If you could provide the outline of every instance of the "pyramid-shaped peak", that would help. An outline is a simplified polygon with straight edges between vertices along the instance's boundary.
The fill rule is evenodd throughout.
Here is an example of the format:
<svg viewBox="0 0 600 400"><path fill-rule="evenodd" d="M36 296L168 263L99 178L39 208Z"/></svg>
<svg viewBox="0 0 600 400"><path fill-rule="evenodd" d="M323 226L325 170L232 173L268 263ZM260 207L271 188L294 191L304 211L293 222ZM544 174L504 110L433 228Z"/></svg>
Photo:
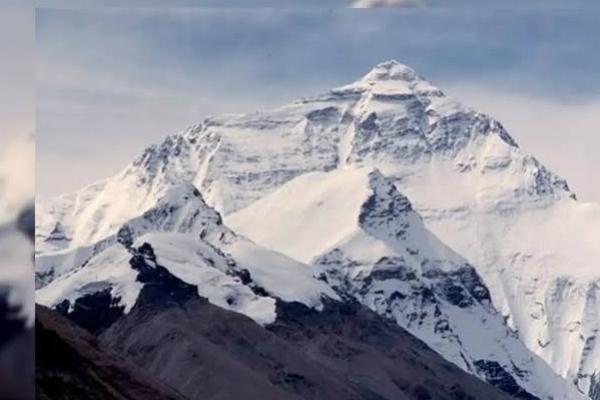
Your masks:
<svg viewBox="0 0 600 400"><path fill-rule="evenodd" d="M363 81L382 81L389 80L412 81L420 79L417 73L410 67L395 60L390 60L378 64L373 68L364 76Z"/></svg>
<svg viewBox="0 0 600 400"><path fill-rule="evenodd" d="M398 191L391 179L383 175L378 169L374 169L368 175L368 181L371 194L366 201L362 204L359 219L360 223L364 230L366 223L374 222L377 224L388 223L395 220L398 221L404 220L406 215L413 212L412 205L408 198Z"/></svg>

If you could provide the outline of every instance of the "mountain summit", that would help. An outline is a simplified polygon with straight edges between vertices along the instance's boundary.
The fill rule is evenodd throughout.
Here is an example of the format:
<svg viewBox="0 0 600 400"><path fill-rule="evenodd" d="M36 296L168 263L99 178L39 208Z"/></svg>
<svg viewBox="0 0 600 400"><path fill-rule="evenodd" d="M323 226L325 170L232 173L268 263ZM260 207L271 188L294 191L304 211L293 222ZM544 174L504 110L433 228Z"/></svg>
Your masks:
<svg viewBox="0 0 600 400"><path fill-rule="evenodd" d="M241 229L249 239L290 261L320 269L336 249L345 256L360 253L368 238L374 249L382 249L381 230L357 225L357 215L370 189L366 180L383 183L378 193L393 189L408 202L426 232L471 267L487 291L493 308L498 311L516 337L569 382L564 392L532 393L541 398L570 399L589 394L600 358L600 347L596 339L600 324L598 280L600 205L577 202L566 181L521 149L499 121L455 101L403 64L391 61L379 64L356 82L271 110L241 115L213 116L148 148L119 174L70 194L37 202L36 250L39 262L38 277L45 286L55 279L43 272L79 268L86 259L72 254L86 254L114 236L125 224L156 208L173 187L185 183L199 189L204 201L223 217L225 223ZM358 300L379 296L361 281L348 280L349 295ZM515 368L510 374L517 382L536 372ZM59 222L66 240L47 240ZM397 280L386 280L383 296L393 295ZM432 248L421 248L418 257L433 261ZM379 171L356 179L351 170ZM316 199L309 207L293 208L309 198ZM431 288L431 281L416 280L417 287ZM343 276L351 277L346 266L335 269ZM392 209L404 207L399 196ZM259 276L273 278L267 268ZM476 335L463 339L478 344ZM319 306L313 295L307 304ZM358 231L360 242L350 241ZM411 294L398 289L412 302Z"/></svg>

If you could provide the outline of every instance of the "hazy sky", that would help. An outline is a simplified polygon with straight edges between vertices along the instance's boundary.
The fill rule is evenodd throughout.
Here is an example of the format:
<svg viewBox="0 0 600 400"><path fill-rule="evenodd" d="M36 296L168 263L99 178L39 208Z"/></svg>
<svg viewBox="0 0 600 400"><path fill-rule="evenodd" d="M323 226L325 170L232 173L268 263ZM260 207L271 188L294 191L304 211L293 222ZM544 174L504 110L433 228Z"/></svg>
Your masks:
<svg viewBox="0 0 600 400"><path fill-rule="evenodd" d="M119 171L146 146L211 114L260 110L356 80L377 63L392 58L410 65L448 93L499 118L527 151L532 153L561 175L566 177L581 199L600 201L600 186L595 182L600 163L600 59L596 41L600 34L600 8L591 2L557 1L504 1L500 7L488 1L427 2L419 8L357 10L341 7L351 1L318 1L324 7L284 8L109 9L79 10L38 9L36 18L38 194L49 195L70 191ZM240 0L228 2L244 5L250 2Z"/></svg>
<svg viewBox="0 0 600 400"><path fill-rule="evenodd" d="M24 7L15 1L11 2L0 0L0 129L0 145L2 146L16 136L23 135L33 132L34 126L34 24L34 14L33 9Z"/></svg>
<svg viewBox="0 0 600 400"><path fill-rule="evenodd" d="M0 224L13 219L26 202L32 201L34 194L34 144L32 138L34 127L34 16L33 9L24 9L21 3L0 0ZM0 266L5 269L6 254L4 247L0 252ZM7 279L4 274L0 279ZM9 267L6 271L12 271Z"/></svg>

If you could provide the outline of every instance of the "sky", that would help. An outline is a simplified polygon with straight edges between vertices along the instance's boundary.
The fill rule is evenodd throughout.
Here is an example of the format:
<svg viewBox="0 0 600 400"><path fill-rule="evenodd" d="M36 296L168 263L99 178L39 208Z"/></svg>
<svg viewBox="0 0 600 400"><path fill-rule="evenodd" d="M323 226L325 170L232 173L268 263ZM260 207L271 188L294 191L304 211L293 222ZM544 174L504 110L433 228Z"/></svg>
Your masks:
<svg viewBox="0 0 600 400"><path fill-rule="evenodd" d="M119 171L148 145L209 115L265 109L356 80L377 63L393 58L410 66L449 94L500 119L523 148L566 178L581 200L600 201L600 186L595 183L596 171L600 170L600 118L600 52L596 51L599 34L600 7L585 1L504 1L500 5L484 0L410 2L409 7L359 10L346 7L351 1L304 2L301 9L289 1L279 1L279 8L244 8L250 1L232 0L211 8L39 8L36 13L36 67L37 181L38 195L49 196L74 190ZM69 7L68 1L54 0L52 7ZM194 2L181 0L178 5L189 5ZM226 3L239 7L222 7Z"/></svg>
<svg viewBox="0 0 600 400"><path fill-rule="evenodd" d="M32 133L34 129L34 89L35 85L34 74L34 10L26 9L14 2L8 2L4 3L0 0L0 129L0 145L2 146L11 141L17 136Z"/></svg>
<svg viewBox="0 0 600 400"><path fill-rule="evenodd" d="M32 201L34 194L34 164L35 160L33 135L34 129L34 99L35 95L34 62L34 15L33 10L24 9L18 2L4 3L0 0L0 143L0 225L14 218L26 202Z"/></svg>

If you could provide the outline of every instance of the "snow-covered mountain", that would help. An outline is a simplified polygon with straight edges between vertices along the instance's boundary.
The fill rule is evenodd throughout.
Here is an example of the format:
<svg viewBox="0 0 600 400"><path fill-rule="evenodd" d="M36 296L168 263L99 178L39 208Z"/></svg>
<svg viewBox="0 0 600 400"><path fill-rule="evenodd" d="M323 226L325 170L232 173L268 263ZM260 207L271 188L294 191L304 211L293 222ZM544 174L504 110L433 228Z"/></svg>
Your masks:
<svg viewBox="0 0 600 400"><path fill-rule="evenodd" d="M506 325L503 316L494 309L489 292L471 265L429 232L407 198L398 191L391 180L383 176L377 169L345 167L328 172L313 172L297 177L270 194L228 218L228 222L236 231L254 238L265 247L276 248L293 257L314 265L316 275L338 290L341 296L350 295L379 314L391 318L455 364L484 380L501 382L504 390L517 396L523 388L541 398L572 398L574 394L564 390L564 383L543 360L533 355ZM262 225L254 223L268 217L273 223Z"/></svg>
<svg viewBox="0 0 600 400"><path fill-rule="evenodd" d="M532 393L541 398L570 399L579 396L540 359L532 355L506 326L502 317L493 309L488 292L471 266L427 231L407 200L380 172L349 168L325 173L311 173L295 179L238 214L245 223L239 226L243 232L257 219L286 220L295 227L296 239L308 258L319 241L341 241L320 254L315 269L257 245L237 235L223 224L220 215L205 203L199 191L188 183L175 186L151 209L124 224L116 233L91 246L53 252L37 256L38 302L61 311L94 332L100 332L134 308L146 283L139 274L148 274L141 265L149 265L159 272L162 267L176 278L197 288L198 294L218 306L247 315L260 324L267 325L277 321L277 300L300 303L318 310L323 310L325 299L338 300L351 296L414 334L457 365L518 398L529 399ZM300 194L282 214L272 213L289 195ZM329 223L342 222L351 215L355 216L354 232ZM335 209L341 194L355 208ZM287 230L286 223L267 231L273 238ZM350 192L336 194L340 181L344 181ZM330 231L329 237L313 226L314 221ZM485 334L485 341L471 337L475 331ZM319 208L331 217L321 219L314 208ZM297 214L296 218L285 214L286 210Z"/></svg>
<svg viewBox="0 0 600 400"><path fill-rule="evenodd" d="M499 122L454 101L406 66L393 61L380 64L358 81L318 96L265 112L210 118L149 148L120 174L71 194L37 201L36 251L38 255L38 279L48 272L47 258L57 257L61 260L46 284L62 273L81 266L78 262L65 264L63 256L86 252L83 260L96 253L88 249L118 237L117 233L126 223L155 208L175 186L185 182L199 188L208 203L232 221L253 203L286 188L291 179L310 179L310 173L356 168L378 169L387 182L392 182L421 216L428 230L470 263L480 275L496 307L528 348L548 362L556 372L573 382L581 393L587 393L591 377L600 363L600 346L595 341L600 321L597 299L599 273L594 272L599 258L600 206L578 202L565 181L520 149ZM308 256L326 255L335 248L350 254L352 245L341 234L357 231L355 213L339 213L336 219L315 207L308 216L317 236L331 241L321 242L306 234L306 242L287 248L298 227L290 221L276 221L271 214L253 215L256 234L247 231L249 238L260 244L260 235L274 225L283 236L269 248L306 263ZM359 210L361 205L349 204L348 199L366 188L349 187L344 177L328 182L336 188L327 188L339 209ZM365 301L374 300L376 293L367 291ZM363 240L374 235L361 228ZM312 187L317 192L323 183L317 180ZM65 280L77 274L72 272L58 279ZM418 284L427 287L434 284L428 280ZM276 207L289 207L288 200ZM53 283L39 291L49 290Z"/></svg>
<svg viewBox="0 0 600 400"><path fill-rule="evenodd" d="M335 398L354 399L406 399L415 397L456 398L467 395L498 400L515 398L508 393L518 391L521 398L531 398L519 385L494 387L476 379L448 362L408 332L347 298L343 300L325 283L313 277L311 268L268 250L262 249L223 226L220 215L206 205L197 189L187 183L175 187L152 209L125 224L116 234L93 248L88 260L82 262L59 251L52 259L55 269L42 254L37 259L46 263L46 281L39 282L38 301L48 304L58 312L37 308L40 325L58 333L49 337L54 342L57 337L70 341L75 335L77 343L96 343L91 347L127 358L118 365L127 373L131 361L153 380L170 385L188 399L254 398L293 399ZM81 360L89 356L89 347L76 346L78 353L60 354L60 359L49 362L50 354L42 350L43 373L58 368L68 391L80 377ZM105 362L98 365L86 362L83 368L94 377L105 377L107 385L136 389L127 382L106 376ZM95 335L93 340L59 317L61 313ZM91 390L94 386L88 380L77 385L78 393ZM41 386L48 390L60 383L54 379ZM65 369L64 357L71 361L72 369ZM236 376L236 385L230 385L231 376ZM100 357L112 367L111 359Z"/></svg>
<svg viewBox="0 0 600 400"><path fill-rule="evenodd" d="M309 267L280 254L263 248L234 233L223 225L221 216L204 202L199 191L188 183L175 186L151 209L124 224L117 233L89 246L39 255L36 260L37 302L53 308L66 308L72 311L83 298L102 292L109 296L111 305L127 314L135 304L143 285L138 279L138 270L129 267L132 256L144 253L144 247L150 246L154 263L157 259L175 277L198 287L199 295L224 308L244 314L263 324L272 323L276 317L276 299L301 302L307 306L322 309L322 298L340 299L328 285L313 278Z"/></svg>

